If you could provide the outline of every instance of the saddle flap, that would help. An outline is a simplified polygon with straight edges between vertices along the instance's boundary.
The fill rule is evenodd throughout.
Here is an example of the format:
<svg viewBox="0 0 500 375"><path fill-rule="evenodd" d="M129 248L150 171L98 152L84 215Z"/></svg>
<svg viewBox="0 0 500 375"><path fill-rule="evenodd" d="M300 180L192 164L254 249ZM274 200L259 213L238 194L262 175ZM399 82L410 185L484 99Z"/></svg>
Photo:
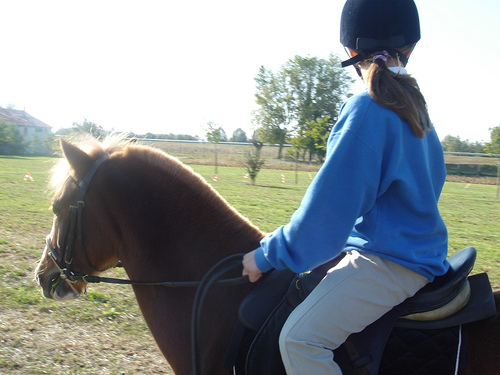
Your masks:
<svg viewBox="0 0 500 375"><path fill-rule="evenodd" d="M252 330L257 331L261 328L267 318L283 298L291 283L296 274L288 269L282 270L275 269L268 274L263 279L256 283L255 287L245 299L241 303L238 314L240 322L246 327Z"/></svg>

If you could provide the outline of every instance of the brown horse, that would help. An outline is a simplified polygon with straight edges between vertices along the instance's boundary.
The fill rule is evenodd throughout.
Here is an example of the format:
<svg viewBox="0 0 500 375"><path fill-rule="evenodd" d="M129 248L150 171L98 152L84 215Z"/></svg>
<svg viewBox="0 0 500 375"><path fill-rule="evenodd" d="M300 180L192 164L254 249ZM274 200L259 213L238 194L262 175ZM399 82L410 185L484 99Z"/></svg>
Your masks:
<svg viewBox="0 0 500 375"><path fill-rule="evenodd" d="M59 280L60 270L55 263L60 260L74 271L82 274L95 275L121 262L130 279L151 282L200 280L213 265L229 255L251 251L257 247L263 233L237 212L201 177L177 160L159 151L119 140L102 143L94 142L84 150L64 141L60 142L68 164L63 176L56 181L56 193L51 204L55 215L52 230L47 239L47 245L35 274L45 296L56 299L73 299L85 290L86 282L81 280L75 282ZM190 324L195 288L168 288L160 286L142 286L134 285L133 289L145 319L160 349L176 374L192 374ZM222 364L236 318L239 304L252 287L248 283L237 285L219 285L208 295L201 324L200 345L202 349L201 366L205 374L226 374ZM469 325L470 341L467 362L467 374L500 374L500 321L497 317ZM70 225L72 215L81 215L81 233ZM84 212L76 209L75 205L85 207ZM499 306L500 296L494 295Z"/></svg>

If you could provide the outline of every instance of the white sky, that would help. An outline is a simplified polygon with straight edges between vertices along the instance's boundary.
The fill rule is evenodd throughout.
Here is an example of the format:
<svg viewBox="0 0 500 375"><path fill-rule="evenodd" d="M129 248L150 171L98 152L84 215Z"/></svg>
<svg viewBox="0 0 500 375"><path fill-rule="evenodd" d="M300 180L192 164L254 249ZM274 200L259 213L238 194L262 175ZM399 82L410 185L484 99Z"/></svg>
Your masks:
<svg viewBox="0 0 500 375"><path fill-rule="evenodd" d="M275 70L295 55L325 58L331 53L346 57L337 32L344 0L256 0L245 2L222 0L173 1L169 0L85 0L2 0L1 11L0 106L14 105L50 125L56 130L87 119L105 128L123 131L204 135L203 127L210 121L222 126L229 137L239 126L251 136L255 88L254 78L260 66ZM441 138L449 134L473 141L489 141L489 129L500 124L500 103L499 86L500 0L415 0L420 13L422 38L410 60L408 70L416 77L427 100L431 116ZM352 89L359 92L359 84Z"/></svg>

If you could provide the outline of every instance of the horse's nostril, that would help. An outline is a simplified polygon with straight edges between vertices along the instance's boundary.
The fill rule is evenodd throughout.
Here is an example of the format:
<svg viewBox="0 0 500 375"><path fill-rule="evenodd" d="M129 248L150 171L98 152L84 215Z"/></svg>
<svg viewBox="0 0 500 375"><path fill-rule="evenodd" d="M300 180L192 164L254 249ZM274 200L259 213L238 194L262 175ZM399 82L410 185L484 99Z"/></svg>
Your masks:
<svg viewBox="0 0 500 375"><path fill-rule="evenodd" d="M50 280L50 286L53 288L55 288L59 283L61 279L60 276L60 274L55 274Z"/></svg>

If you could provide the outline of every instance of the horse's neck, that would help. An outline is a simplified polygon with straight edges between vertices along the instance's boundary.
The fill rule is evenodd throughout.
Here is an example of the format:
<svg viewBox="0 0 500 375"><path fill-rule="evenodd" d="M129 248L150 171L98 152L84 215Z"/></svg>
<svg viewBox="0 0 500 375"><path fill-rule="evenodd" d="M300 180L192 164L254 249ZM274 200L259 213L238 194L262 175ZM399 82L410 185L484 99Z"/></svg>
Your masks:
<svg viewBox="0 0 500 375"><path fill-rule="evenodd" d="M163 354L177 375L192 374L191 363L191 315L195 290L165 288L154 291L150 288L134 288L141 310L151 332ZM219 374L223 363L237 316L237 310L242 298L248 293L250 285L233 286L217 286L212 289L207 298L203 307L200 328L200 346L203 356L202 366L204 373Z"/></svg>
<svg viewBox="0 0 500 375"><path fill-rule="evenodd" d="M262 235L256 228L243 219L216 196L210 196L206 201L199 195L180 203L173 192L155 192L148 184L144 191L149 191L152 196L145 197L144 206L152 207L150 201L156 202L154 213L136 201L131 211L137 219L121 221L122 249L121 259L130 278L151 281L159 281L200 280L211 266L229 254L248 252L256 248ZM190 347L190 319L195 289L172 289L164 287L134 287L134 291L145 319L161 350L177 374L191 374ZM203 314L201 346L209 359L202 365L215 374L221 366L237 313L237 309L242 298L249 291L249 285L241 286L218 286L213 289L218 292L207 297Z"/></svg>
<svg viewBox="0 0 500 375"><path fill-rule="evenodd" d="M176 374L192 374L191 361L191 315L196 289L172 289L164 287L145 288L137 287L134 290L145 319L160 349L174 370ZM219 374L236 320L238 307L243 297L249 292L250 284L236 286L215 286L207 298L203 308L200 345L204 354L208 354L202 364L204 371L210 370L206 373ZM248 231L246 235L238 234L242 242L238 243L232 239L218 239L214 232L201 234L197 237L185 242L186 246L190 242L196 244L188 248L174 250L178 254L184 254L183 267L192 267L193 272L184 272L187 270L178 270L179 264L158 264L159 268L165 267L162 280L177 280L178 276L185 280L199 280L203 277L204 272L227 254L238 252L247 252L254 249L258 244L258 238L252 230L242 230L243 234ZM238 275L232 273L231 278ZM211 252L217 253L212 257ZM234 236L238 235L236 230Z"/></svg>
<svg viewBox="0 0 500 375"><path fill-rule="evenodd" d="M186 270L199 276L199 272L206 272L207 268L229 254L247 252L258 246L261 232L229 206L210 186L189 170L174 163L169 171L167 162L157 165L151 164L144 166L147 161L131 159L121 163L117 162L113 172L104 177L103 193L113 191L112 196L106 197L114 203L102 202L112 208L113 217L108 220L116 223L117 231L115 236L120 242L122 263L129 263L130 271L141 276L143 272L166 272L178 274ZM143 262L139 258L150 263L146 269L139 267Z"/></svg>

